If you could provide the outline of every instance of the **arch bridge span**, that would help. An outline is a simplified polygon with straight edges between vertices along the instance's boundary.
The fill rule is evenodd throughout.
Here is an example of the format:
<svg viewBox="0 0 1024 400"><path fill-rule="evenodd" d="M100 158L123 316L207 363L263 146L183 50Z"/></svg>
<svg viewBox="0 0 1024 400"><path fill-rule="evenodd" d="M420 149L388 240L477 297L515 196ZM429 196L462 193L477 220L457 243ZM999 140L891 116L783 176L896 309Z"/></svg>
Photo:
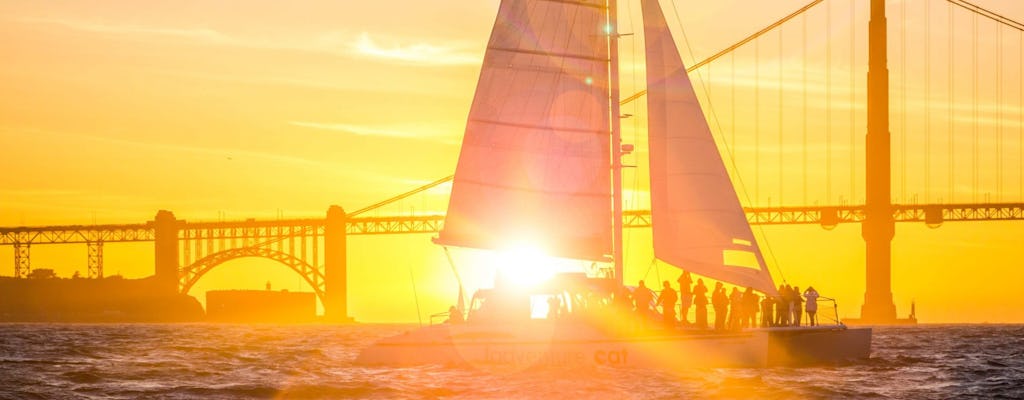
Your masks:
<svg viewBox="0 0 1024 400"><path fill-rule="evenodd" d="M243 247L224 250L209 255L191 264L181 268L179 276L180 293L187 294L198 281L207 273L216 267L228 261L248 257L256 257L274 260L298 273L311 287L322 304L326 304L325 287L325 277L323 268L319 268L291 254L265 247Z"/></svg>

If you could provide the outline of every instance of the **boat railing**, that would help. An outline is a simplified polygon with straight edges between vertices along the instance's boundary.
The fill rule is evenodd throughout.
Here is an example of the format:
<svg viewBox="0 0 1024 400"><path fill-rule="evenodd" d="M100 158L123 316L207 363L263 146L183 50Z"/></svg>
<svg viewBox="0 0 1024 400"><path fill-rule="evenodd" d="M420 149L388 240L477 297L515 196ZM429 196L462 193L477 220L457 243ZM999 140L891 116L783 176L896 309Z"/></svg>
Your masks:
<svg viewBox="0 0 1024 400"><path fill-rule="evenodd" d="M817 319L818 325L842 325L841 319L839 318L838 311L838 304L836 299L832 298L819 296L817 300L818 304ZM828 306L830 302L831 307Z"/></svg>
<svg viewBox="0 0 1024 400"><path fill-rule="evenodd" d="M444 323L448 321L450 313L446 311L442 312L431 314L429 318L429 323L431 326Z"/></svg>
<svg viewBox="0 0 1024 400"><path fill-rule="evenodd" d="M843 325L838 313L837 299L820 296L817 300L817 310L815 314L815 325ZM805 304L801 304L799 321L795 315L790 315L788 324L777 323L779 319L773 308L771 317L772 321L768 323L768 326L764 326L762 310L757 308L752 327L805 326L811 326L811 315L807 312ZM676 309L676 315L689 323L683 326L693 327L696 320L696 305L688 308L686 315L681 315L682 311L680 304ZM714 328L716 312L710 305L706 307L708 328ZM725 318L727 329L732 328L729 326L731 307L726 310ZM743 328L749 325L741 323Z"/></svg>
<svg viewBox="0 0 1024 400"><path fill-rule="evenodd" d="M451 311L445 311L432 314L429 317L429 322L430 326L441 324L446 324L452 322L452 317L453 315ZM455 321L462 322L465 320L465 315L460 318L456 315Z"/></svg>

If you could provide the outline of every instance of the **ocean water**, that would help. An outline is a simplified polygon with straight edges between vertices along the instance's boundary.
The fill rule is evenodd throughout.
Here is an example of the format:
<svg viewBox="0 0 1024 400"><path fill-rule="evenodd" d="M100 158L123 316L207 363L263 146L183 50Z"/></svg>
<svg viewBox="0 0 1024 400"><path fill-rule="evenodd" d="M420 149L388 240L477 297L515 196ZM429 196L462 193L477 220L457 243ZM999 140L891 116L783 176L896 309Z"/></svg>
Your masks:
<svg viewBox="0 0 1024 400"><path fill-rule="evenodd" d="M0 399L124 398L524 398L620 399L625 398L745 398L790 399L845 398L890 399L1024 398L1024 325L947 325L875 328L872 359L852 364L804 368L709 369L680 372L603 368L527 371L497 375L482 371L436 366L405 368L367 368L352 365L359 349L378 338L412 328L407 325L297 326L188 324L0 324Z"/></svg>

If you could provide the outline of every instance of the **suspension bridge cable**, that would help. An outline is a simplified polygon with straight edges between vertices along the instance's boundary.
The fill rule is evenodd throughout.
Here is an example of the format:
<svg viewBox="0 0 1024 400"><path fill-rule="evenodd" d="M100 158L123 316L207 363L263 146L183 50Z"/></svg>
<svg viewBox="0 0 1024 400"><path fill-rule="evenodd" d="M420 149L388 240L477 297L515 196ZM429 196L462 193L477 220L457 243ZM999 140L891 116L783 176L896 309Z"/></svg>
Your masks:
<svg viewBox="0 0 1024 400"><path fill-rule="evenodd" d="M778 156L779 172L778 170L779 178L778 184L779 186L778 201L779 207L783 206L784 180L783 167L784 159L783 155L784 135L784 101L783 82L784 78L783 71L783 27L778 28L778 48L779 54L777 55L778 61L778 96L779 110L778 119L779 131L778 142L779 146L777 152Z"/></svg>
<svg viewBox="0 0 1024 400"><path fill-rule="evenodd" d="M406 198L410 196L427 190L453 180L454 175L449 175L449 176L442 178L412 190L363 208L347 214L347 217L352 217L384 206Z"/></svg>
<svg viewBox="0 0 1024 400"><path fill-rule="evenodd" d="M754 138L755 146L755 175L754 200L760 204L760 157L761 153L760 142L760 78L760 40L754 42L755 50L755 94L754 98L755 114L754 122L755 126Z"/></svg>
<svg viewBox="0 0 1024 400"><path fill-rule="evenodd" d="M947 60L948 94L947 114L948 136L948 156L949 160L948 169L948 197L947 202L951 204L954 200L955 190L955 158L954 127L955 123L954 114L954 97L955 91L954 68L954 55L955 17L953 11L953 5L949 3L947 11L949 27Z"/></svg>
<svg viewBox="0 0 1024 400"><path fill-rule="evenodd" d="M900 37L901 48L900 53L900 100L901 104L900 109L900 122L901 126L900 139L900 177L901 197L900 202L906 202L907 195L906 188L907 164L907 95L906 77L907 75L906 50L906 15L906 1L901 1L901 14Z"/></svg>
<svg viewBox="0 0 1024 400"><path fill-rule="evenodd" d="M731 138L730 155L733 160L735 160L736 135L737 130L736 127L736 117L737 113L736 108L736 84L735 53L731 53L730 57L731 67L731 80L732 84L730 85L731 91L730 97L731 103L730 109L731 113ZM736 168L734 163L733 169L735 172Z"/></svg>
<svg viewBox="0 0 1024 400"><path fill-rule="evenodd" d="M808 204L808 112L808 92L807 88L808 84L807 73L807 18L805 14L802 18L802 50L803 66L802 70L803 86L803 97L802 101L803 109L803 149L802 153L803 169L803 204Z"/></svg>
<svg viewBox="0 0 1024 400"><path fill-rule="evenodd" d="M930 203L931 191L931 174L930 170L931 166L931 108L932 101L931 92L931 42L927 40L931 39L931 16L930 1L925 1L925 30L924 51L925 69L924 73L925 87L925 149L924 153L925 163L924 169L925 179L925 203Z"/></svg>
<svg viewBox="0 0 1024 400"><path fill-rule="evenodd" d="M814 0L799 9L749 36L721 51L687 68L687 72L692 72L706 65L756 39L777 27L802 14L825 0ZM647 91L642 90L620 101L620 104L625 104L633 101L645 95ZM672 2L674 10L678 10L674 2ZM676 11L677 20L679 15Z"/></svg>
<svg viewBox="0 0 1024 400"><path fill-rule="evenodd" d="M850 60L849 69L850 79L849 83L850 99L849 114L850 120L849 124L850 140L850 188L849 201L852 203L856 198L856 139L856 129L855 125L856 115L856 111L853 105L856 104L855 72L856 58L855 47L856 49L856 4L857 0L850 0Z"/></svg>
<svg viewBox="0 0 1024 400"><path fill-rule="evenodd" d="M1019 31L1018 38L1020 48L1018 54L1018 81L1019 85L1018 94L1018 181L1018 186L1019 194L1018 201L1024 201L1024 31Z"/></svg>
<svg viewBox="0 0 1024 400"><path fill-rule="evenodd" d="M1003 56L1002 51L1003 41L1002 26L996 26L996 74L995 78L996 94L996 111L998 123L996 127L996 167L996 201L1001 201L1002 197L1002 184L1003 176L1002 165L1003 153L1002 155L1003 127L1002 80L1002 72Z"/></svg>
<svg viewBox="0 0 1024 400"><path fill-rule="evenodd" d="M980 15L1004 25L1010 27L1019 31L1024 32L1024 24L1021 23L992 11L963 0L946 0L951 4L959 6L970 11L976 15Z"/></svg>
<svg viewBox="0 0 1024 400"><path fill-rule="evenodd" d="M978 119L979 109L978 105L979 101L979 76L978 55L979 51L978 44L978 26L977 19L978 13L972 14L972 27L973 33L972 37L973 43L972 55L973 105L973 112L972 116L973 124L972 130L973 136L972 153L972 167L973 177L972 181L974 202L978 203L979 181L978 167L979 143L979 124Z"/></svg>
<svg viewBox="0 0 1024 400"><path fill-rule="evenodd" d="M831 205L832 175L831 167L832 163L831 151L832 149L832 126L831 122L832 106L832 97L831 93L832 79L832 69L831 65L832 57L832 22L831 1L826 4L826 112L826 155L825 159L826 179L826 204Z"/></svg>

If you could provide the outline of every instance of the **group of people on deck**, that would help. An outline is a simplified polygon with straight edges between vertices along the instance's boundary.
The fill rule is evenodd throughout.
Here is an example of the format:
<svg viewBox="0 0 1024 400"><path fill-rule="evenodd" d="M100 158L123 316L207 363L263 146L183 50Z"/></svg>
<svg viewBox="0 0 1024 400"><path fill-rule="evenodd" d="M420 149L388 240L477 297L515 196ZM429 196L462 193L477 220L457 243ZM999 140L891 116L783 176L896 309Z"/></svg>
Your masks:
<svg viewBox="0 0 1024 400"><path fill-rule="evenodd" d="M728 293L721 282L717 282L710 295L709 303L708 290L702 279L698 279L694 285L689 272L684 272L678 279L680 289L678 294L669 281L664 281L660 292L655 298L653 292L641 280L631 296L638 316L644 321L660 308L663 321L666 326L673 327L681 321L683 325L704 329L709 328L708 313L708 304L714 309L714 330L735 330L751 327L768 327L801 326L804 312L807 314L807 325L813 326L817 325L817 307L818 293L812 286L801 293L799 288L780 284L777 296L760 296L749 287L742 291L735 287ZM695 321L691 324L688 320L690 306L695 308ZM679 302L680 319L676 317L676 302ZM760 311L761 317L759 321L757 317Z"/></svg>

